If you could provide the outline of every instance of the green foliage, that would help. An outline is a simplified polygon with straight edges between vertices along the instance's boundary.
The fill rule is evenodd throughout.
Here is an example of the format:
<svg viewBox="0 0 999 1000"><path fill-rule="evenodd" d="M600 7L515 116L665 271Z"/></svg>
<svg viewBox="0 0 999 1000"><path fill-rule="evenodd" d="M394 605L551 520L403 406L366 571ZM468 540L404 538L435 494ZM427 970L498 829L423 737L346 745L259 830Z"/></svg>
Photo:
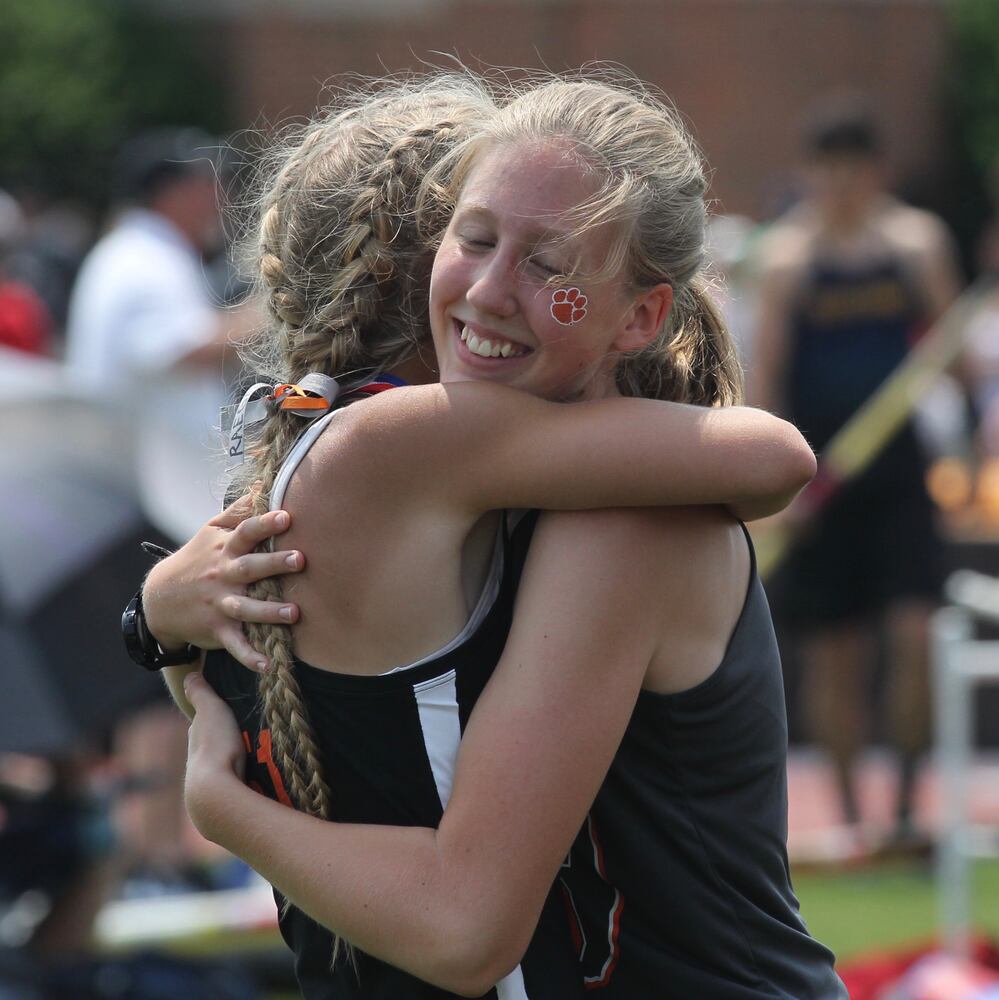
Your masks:
<svg viewBox="0 0 999 1000"><path fill-rule="evenodd" d="M80 196L98 202L106 196L108 164L121 140L139 129L162 124L196 124L216 131L227 125L222 90L189 25L163 21L124 0L4 0L0 5L0 38L5 39L0 68L0 185L29 186L52 194Z"/></svg>
<svg viewBox="0 0 999 1000"><path fill-rule="evenodd" d="M991 170L999 159L999 4L994 0L952 0L952 17L954 52L952 78L954 104L961 136L967 152L976 168L983 172Z"/></svg>

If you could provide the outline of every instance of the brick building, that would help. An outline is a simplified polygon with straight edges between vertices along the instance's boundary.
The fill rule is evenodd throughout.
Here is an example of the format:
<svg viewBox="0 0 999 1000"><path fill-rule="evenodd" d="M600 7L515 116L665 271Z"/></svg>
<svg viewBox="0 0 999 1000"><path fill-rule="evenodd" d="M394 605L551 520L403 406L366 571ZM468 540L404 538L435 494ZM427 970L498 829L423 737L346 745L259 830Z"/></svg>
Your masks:
<svg viewBox="0 0 999 1000"><path fill-rule="evenodd" d="M942 94L948 54L946 0L173 0L163 8L188 19L221 60L233 87L237 121L252 123L303 114L315 106L322 82L342 73L374 74L418 66L421 59L444 63L439 53L456 53L471 65L573 67L594 59L617 62L666 91L691 121L714 169L714 193L726 210L764 218L786 197L804 108L828 92L847 89L870 95L882 111L894 176L903 186L930 193L945 166L946 130Z"/></svg>

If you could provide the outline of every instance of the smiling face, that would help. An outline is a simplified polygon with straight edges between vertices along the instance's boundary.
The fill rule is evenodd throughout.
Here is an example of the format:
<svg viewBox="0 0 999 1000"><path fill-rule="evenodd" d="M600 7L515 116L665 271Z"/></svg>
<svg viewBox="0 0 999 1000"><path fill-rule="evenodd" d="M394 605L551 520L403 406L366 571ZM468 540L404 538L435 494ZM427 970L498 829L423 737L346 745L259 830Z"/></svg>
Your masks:
<svg viewBox="0 0 999 1000"><path fill-rule="evenodd" d="M442 382L490 379L554 400L601 396L616 393L613 374L618 352L644 346L644 326L636 340L636 323L658 327L646 303L651 292L636 294L623 277L590 281L583 276L597 273L605 261L617 232L607 223L571 239L567 214L596 192L596 182L564 143L547 142L494 147L480 154L469 173L435 261L431 283L430 319Z"/></svg>

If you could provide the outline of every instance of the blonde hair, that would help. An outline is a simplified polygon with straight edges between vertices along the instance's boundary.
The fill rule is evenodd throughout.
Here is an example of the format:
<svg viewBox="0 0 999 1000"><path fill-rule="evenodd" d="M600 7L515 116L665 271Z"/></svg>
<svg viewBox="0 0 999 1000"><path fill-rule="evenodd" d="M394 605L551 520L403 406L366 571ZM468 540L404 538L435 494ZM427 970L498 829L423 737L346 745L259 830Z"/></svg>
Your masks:
<svg viewBox="0 0 999 1000"><path fill-rule="evenodd" d="M703 158L676 111L632 79L593 79L589 70L583 76L550 78L518 92L494 115L428 177L429 204L440 204L442 191L453 206L477 158L487 149L564 140L587 172L597 180L597 192L571 213L574 238L603 223L616 224L619 234L599 274L588 277L610 277L623 273L638 290L666 282L674 289L673 303L660 335L644 350L622 356L617 367L617 385L623 394L713 406L734 404L742 398L742 375L734 344L710 296L705 260L706 180Z"/></svg>
<svg viewBox="0 0 999 1000"><path fill-rule="evenodd" d="M296 382L312 370L336 376L348 386L404 361L428 341L427 298L432 251L417 228L415 205L424 174L493 109L486 92L468 76L432 76L354 96L352 107L319 116L271 156L257 212L255 257L258 271L258 292L266 302L270 322L247 357L254 369L278 382ZM257 681L265 724L270 729L273 754L296 808L322 818L330 817L331 793L324 776L321 756L295 674L291 632L286 625L246 624L249 639L268 659L271 667ZM244 477L258 481L253 512L268 511L273 480L302 426L298 417L280 411L269 420ZM280 576L254 583L247 592L257 599L283 600ZM443 207L429 207L424 198L423 217L443 226ZM335 938L334 962L341 943Z"/></svg>
<svg viewBox="0 0 999 1000"><path fill-rule="evenodd" d="M638 288L667 281L674 287L674 305L664 331L651 347L620 362L617 380L626 394L714 405L734 402L740 394L735 353L702 285L706 184L699 156L674 112L645 95L602 83L556 80L518 94L497 114L486 87L467 75L419 79L362 95L348 108L318 117L273 156L258 206L255 251L259 291L267 303L270 323L251 354L253 368L277 382L296 382L312 370L334 375L348 384L401 363L427 343L427 300L432 251L428 234L444 230L457 191L485 143L515 144L526 139L570 139L602 181L597 195L581 208L581 231L606 220L623 222L622 236L606 267L622 268ZM274 758L296 808L322 818L330 816L331 795L295 672L290 627L250 623L246 627L249 640L271 663L258 682L265 724L270 730ZM267 511L274 479L301 427L296 416L280 412L270 419L245 476L259 482L254 513ZM247 592L256 599L283 600L280 577L254 583Z"/></svg>

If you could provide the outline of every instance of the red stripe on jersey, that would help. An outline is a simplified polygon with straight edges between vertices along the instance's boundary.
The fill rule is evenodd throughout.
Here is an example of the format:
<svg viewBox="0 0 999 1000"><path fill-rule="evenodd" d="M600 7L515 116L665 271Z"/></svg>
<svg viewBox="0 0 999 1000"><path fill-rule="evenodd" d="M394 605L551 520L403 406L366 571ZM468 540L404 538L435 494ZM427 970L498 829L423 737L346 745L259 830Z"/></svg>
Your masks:
<svg viewBox="0 0 999 1000"><path fill-rule="evenodd" d="M381 381L375 381L366 384L358 388L356 392L372 395L383 391L397 387L396 383Z"/></svg>
<svg viewBox="0 0 999 1000"><path fill-rule="evenodd" d="M571 895L564 885L560 884L561 897L564 905L572 943L578 957L581 958L583 949L583 934Z"/></svg>
<svg viewBox="0 0 999 1000"><path fill-rule="evenodd" d="M621 916L624 903L623 897L619 890L615 889L615 902L612 910L608 917L608 938L610 954L598 977L584 977L584 988L590 990L604 987L609 983L620 957L619 937ZM595 868L602 879L610 885L606 872L602 846L597 835L592 815L587 815L587 826L594 853Z"/></svg>

